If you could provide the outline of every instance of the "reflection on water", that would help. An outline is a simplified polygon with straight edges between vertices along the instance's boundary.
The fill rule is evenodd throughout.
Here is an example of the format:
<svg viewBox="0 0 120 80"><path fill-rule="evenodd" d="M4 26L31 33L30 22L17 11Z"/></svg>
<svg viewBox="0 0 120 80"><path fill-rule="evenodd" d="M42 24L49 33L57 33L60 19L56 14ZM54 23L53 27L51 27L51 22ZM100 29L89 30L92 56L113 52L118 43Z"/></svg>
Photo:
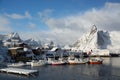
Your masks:
<svg viewBox="0 0 120 80"><path fill-rule="evenodd" d="M32 69L36 69L39 70L39 75L35 77L27 77L19 75L18 77L18 75L8 74L0 73L0 80L8 80L6 79L13 80L120 80L120 57L116 58L104 58L104 60L103 64L97 65L84 64L80 65L70 65L56 66L52 66L48 65L48 66L37 67L33 67ZM28 67L24 67L27 68L31 68L30 66L26 66Z"/></svg>

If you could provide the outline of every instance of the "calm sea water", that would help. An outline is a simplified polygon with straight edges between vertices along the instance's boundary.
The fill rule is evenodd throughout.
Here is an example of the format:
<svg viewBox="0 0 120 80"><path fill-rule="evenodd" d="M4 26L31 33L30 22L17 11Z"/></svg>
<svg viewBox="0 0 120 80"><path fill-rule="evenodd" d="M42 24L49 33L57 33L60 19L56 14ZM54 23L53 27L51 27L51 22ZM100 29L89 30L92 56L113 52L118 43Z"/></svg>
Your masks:
<svg viewBox="0 0 120 80"><path fill-rule="evenodd" d="M104 58L104 60L103 64L97 65L84 64L80 65L69 65L53 66L50 65L46 66L38 67L34 67L31 69L35 69L39 70L39 74L38 75L33 77L32 76L26 77L28 76L24 76L12 74L0 73L0 80L120 80L120 57L117 57L113 58ZM28 69L32 68L30 66L27 66L23 68L28 68Z"/></svg>

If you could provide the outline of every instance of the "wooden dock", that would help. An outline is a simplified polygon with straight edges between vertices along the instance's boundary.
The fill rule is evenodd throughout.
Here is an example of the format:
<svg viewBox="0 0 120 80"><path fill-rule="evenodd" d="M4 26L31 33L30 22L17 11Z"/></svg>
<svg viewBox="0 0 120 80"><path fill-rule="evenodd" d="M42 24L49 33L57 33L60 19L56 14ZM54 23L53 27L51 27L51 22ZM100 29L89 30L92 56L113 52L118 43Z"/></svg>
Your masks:
<svg viewBox="0 0 120 80"><path fill-rule="evenodd" d="M4 69L0 69L0 72L12 73L16 74L27 75L28 76L33 75L39 72L37 71L39 70L32 70L26 69L14 68L2 68Z"/></svg>

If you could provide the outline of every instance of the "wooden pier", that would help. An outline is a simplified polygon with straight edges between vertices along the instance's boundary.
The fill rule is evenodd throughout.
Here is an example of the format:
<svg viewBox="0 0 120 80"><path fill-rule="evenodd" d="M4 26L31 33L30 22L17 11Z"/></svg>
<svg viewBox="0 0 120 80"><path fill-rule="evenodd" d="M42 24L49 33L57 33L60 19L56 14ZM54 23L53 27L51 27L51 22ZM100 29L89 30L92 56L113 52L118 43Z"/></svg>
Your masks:
<svg viewBox="0 0 120 80"><path fill-rule="evenodd" d="M25 75L29 76L32 75L32 76L37 73L38 73L38 70L32 70L26 69L14 68L2 68L4 69L0 69L0 72L12 73L17 74Z"/></svg>

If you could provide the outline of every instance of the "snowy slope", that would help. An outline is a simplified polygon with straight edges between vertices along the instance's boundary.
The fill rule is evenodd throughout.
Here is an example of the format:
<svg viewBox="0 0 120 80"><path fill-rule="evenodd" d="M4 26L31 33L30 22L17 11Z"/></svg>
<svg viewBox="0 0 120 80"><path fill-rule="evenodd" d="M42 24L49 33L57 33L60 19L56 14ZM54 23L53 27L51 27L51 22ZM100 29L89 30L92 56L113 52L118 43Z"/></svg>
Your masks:
<svg viewBox="0 0 120 80"><path fill-rule="evenodd" d="M31 39L24 40L24 44L25 42L27 44L33 48L38 47L42 47L41 42L42 41L37 41L31 38Z"/></svg>
<svg viewBox="0 0 120 80"><path fill-rule="evenodd" d="M96 48L97 44L96 46L97 38L97 26L96 28L95 24L89 32L85 34L76 41L78 42L75 42L74 46L73 44L74 48L74 49L79 50L86 50L84 51L88 50L86 51Z"/></svg>
<svg viewBox="0 0 120 80"><path fill-rule="evenodd" d="M97 30L97 28L94 24L92 28L92 29L81 37L74 43L73 48L75 50L80 50L87 51L87 52L92 50L99 49L107 49L111 51L111 52L115 52L115 51L119 52L120 50L120 34L119 36L120 32L113 31L115 32L110 32L103 30Z"/></svg>

